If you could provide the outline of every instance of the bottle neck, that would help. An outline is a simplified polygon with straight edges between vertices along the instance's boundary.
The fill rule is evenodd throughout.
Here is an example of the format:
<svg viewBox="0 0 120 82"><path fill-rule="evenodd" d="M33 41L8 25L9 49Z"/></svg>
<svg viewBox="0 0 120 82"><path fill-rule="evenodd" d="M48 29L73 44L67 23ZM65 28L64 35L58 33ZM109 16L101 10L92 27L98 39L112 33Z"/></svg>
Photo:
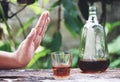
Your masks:
<svg viewBox="0 0 120 82"><path fill-rule="evenodd" d="M94 23L98 24L97 16L95 15L89 15L88 22Z"/></svg>
<svg viewBox="0 0 120 82"><path fill-rule="evenodd" d="M94 23L98 23L98 21L96 13L96 7L92 6L90 6L89 9L89 15L88 22Z"/></svg>

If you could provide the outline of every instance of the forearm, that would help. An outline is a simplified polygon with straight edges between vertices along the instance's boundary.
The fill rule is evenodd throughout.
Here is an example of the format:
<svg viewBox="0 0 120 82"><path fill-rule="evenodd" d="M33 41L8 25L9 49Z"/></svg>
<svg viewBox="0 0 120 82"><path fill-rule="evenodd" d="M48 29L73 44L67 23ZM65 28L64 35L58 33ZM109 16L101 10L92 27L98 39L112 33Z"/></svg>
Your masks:
<svg viewBox="0 0 120 82"><path fill-rule="evenodd" d="M0 69L9 69L18 68L22 68L26 66L30 61L33 57L34 55L35 50L36 50L39 45L40 44L45 32L50 21L49 15L48 12L44 12L39 19L37 25L35 27L29 34L26 38L20 45L18 49L14 52L11 53L9 52L0 51Z"/></svg>
<svg viewBox="0 0 120 82"><path fill-rule="evenodd" d="M10 69L17 68L21 68L20 64L19 64L14 55L16 54L12 52L8 52L0 51L0 69Z"/></svg>

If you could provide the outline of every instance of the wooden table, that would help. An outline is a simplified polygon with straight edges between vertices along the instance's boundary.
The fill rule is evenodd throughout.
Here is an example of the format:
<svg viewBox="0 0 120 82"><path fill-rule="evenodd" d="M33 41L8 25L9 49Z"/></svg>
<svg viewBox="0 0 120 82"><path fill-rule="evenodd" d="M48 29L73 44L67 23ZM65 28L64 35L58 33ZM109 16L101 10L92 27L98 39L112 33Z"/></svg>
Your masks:
<svg viewBox="0 0 120 82"><path fill-rule="evenodd" d="M81 73L80 69L78 68L73 68L75 69L71 69L71 74L69 75L71 75L69 80L55 80L53 77L53 73L51 69L47 69L33 70L22 70L24 69L17 70L19 69L15 70L17 69L9 70L0 70L0 82L120 82L120 69L107 69L107 71L102 73L87 74Z"/></svg>

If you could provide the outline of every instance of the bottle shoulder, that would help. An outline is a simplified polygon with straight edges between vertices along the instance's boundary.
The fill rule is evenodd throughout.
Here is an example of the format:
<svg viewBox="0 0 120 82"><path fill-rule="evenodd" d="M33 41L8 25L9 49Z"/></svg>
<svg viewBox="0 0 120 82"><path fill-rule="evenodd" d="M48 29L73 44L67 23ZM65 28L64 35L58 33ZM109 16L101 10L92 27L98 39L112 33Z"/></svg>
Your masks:
<svg viewBox="0 0 120 82"><path fill-rule="evenodd" d="M104 27L100 24L96 23L98 24L92 23L86 23L84 26L82 31L87 31L85 32L90 31L95 32L104 33Z"/></svg>
<svg viewBox="0 0 120 82"><path fill-rule="evenodd" d="M89 28L96 28L103 29L103 26L102 25L98 23L94 23L87 21L85 25L82 27Z"/></svg>

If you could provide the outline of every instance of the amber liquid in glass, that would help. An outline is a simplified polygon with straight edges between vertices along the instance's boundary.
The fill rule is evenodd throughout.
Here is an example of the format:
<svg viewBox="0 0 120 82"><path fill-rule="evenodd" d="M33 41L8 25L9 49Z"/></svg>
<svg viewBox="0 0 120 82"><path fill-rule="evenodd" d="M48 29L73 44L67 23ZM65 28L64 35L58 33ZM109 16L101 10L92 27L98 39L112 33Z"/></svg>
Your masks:
<svg viewBox="0 0 120 82"><path fill-rule="evenodd" d="M57 78L69 78L70 74L70 71L71 67L70 66L60 65L59 66L55 66L51 67L53 68L54 77Z"/></svg>
<svg viewBox="0 0 120 82"><path fill-rule="evenodd" d="M108 68L109 64L109 60L108 59L106 60L98 60L94 61L88 60L79 60L78 63L79 68L81 69L83 73L92 73L99 72L103 72Z"/></svg>

